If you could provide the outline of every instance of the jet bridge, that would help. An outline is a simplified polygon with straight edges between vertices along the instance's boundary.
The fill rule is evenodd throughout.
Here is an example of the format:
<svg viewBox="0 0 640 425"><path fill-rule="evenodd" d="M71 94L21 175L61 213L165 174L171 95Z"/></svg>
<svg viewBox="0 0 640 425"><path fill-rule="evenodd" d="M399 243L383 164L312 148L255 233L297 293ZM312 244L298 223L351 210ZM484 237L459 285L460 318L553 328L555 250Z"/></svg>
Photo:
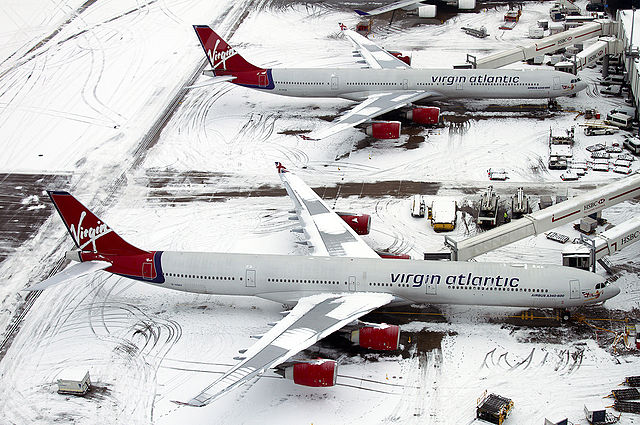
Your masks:
<svg viewBox="0 0 640 425"><path fill-rule="evenodd" d="M618 23L610 20L597 20L572 29L537 40L536 42L525 46L520 46L481 58L477 59L471 55L467 54L467 62L471 64L473 68L482 69L493 69L546 54L551 54L562 48L582 42L589 39L606 35L616 35Z"/></svg>
<svg viewBox="0 0 640 425"><path fill-rule="evenodd" d="M596 262L606 256L611 255L636 242L640 239L640 217L635 217L619 225L613 227L603 232L592 238L581 235L581 244L571 244L564 249L562 254L563 260L563 265L585 269L594 271Z"/></svg>
<svg viewBox="0 0 640 425"><path fill-rule="evenodd" d="M576 55L574 63L576 73L577 72L595 63L597 60L602 58L607 55L615 55L623 53L623 46L622 41L614 37L601 37L598 41L587 47L581 52Z"/></svg>
<svg viewBox="0 0 640 425"><path fill-rule="evenodd" d="M461 241L457 241L445 235L445 245L451 249L451 260L465 261L485 253L512 243L527 237L540 234L559 226L592 214L636 196L640 195L640 174L636 173L630 176L549 207L524 216L519 219Z"/></svg>

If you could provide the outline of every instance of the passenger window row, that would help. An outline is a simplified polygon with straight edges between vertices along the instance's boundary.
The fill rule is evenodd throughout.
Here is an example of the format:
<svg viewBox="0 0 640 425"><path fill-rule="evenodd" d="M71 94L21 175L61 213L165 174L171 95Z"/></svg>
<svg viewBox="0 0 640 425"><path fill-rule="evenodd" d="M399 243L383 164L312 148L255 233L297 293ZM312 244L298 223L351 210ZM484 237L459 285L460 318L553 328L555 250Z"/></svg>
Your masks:
<svg viewBox="0 0 640 425"><path fill-rule="evenodd" d="M298 279L282 279L268 278L267 280L268 282L281 283L300 283L323 284L327 284L336 285L340 283L341 282L336 281L320 280Z"/></svg>
<svg viewBox="0 0 640 425"><path fill-rule="evenodd" d="M185 274L169 273L165 273L165 276L173 277L186 278L198 279L209 280L235 280L235 277L227 276L217 276L197 275ZM242 278L239 279L242 280Z"/></svg>

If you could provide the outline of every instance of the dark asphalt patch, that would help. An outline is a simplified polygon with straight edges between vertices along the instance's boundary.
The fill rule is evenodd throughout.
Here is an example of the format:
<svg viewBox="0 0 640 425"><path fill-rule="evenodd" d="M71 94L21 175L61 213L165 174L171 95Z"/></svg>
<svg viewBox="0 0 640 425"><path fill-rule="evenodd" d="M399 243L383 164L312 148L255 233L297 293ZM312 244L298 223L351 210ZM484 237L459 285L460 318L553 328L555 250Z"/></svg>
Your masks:
<svg viewBox="0 0 640 425"><path fill-rule="evenodd" d="M37 232L40 227L54 211L45 190L64 190L68 188L70 175L44 174L12 174L0 174L0 263Z"/></svg>

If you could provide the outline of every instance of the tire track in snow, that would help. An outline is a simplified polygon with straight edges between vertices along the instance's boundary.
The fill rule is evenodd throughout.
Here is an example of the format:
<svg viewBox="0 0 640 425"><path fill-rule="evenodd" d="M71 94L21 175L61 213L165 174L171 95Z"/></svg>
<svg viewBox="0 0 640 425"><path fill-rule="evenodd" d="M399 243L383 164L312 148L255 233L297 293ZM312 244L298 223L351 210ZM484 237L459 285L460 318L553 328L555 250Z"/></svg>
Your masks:
<svg viewBox="0 0 640 425"><path fill-rule="evenodd" d="M146 157L146 153L156 142L163 127L172 116L180 102L191 86L199 76L207 63L205 58L195 68L191 75L177 92L174 98L151 126L147 134L131 152L135 159L129 163L124 163L120 174L116 173L111 184L107 186L105 191L107 195L108 202L104 203L97 196L90 202L86 204L99 215L119 198L115 194L121 190L126 182L126 175L140 166ZM251 0L241 3L235 3L219 18L221 31L229 39L246 17L260 2ZM153 364L151 368L146 368L144 360L136 361L138 366L143 369L141 374L135 377L143 384L149 383L151 378L155 376L159 362ZM60 247L68 245L68 236L66 232L56 244L56 249L47 253L42 258L51 258L58 255ZM144 406L145 416L152 418L154 397L139 400ZM22 327L18 326L7 335L7 341L12 341ZM18 307L23 309L25 315L30 311L31 304L23 303ZM5 397L4 403L5 407L15 401L16 393L8 399ZM126 406L130 406L134 411L138 409L135 401L127 400ZM113 175L113 170L104 170L105 176ZM16 407L25 409L25 405L15 402ZM67 301L74 301L75 295L71 294ZM101 170L92 170L93 175L99 174ZM19 350L24 351L28 347L22 346ZM16 410L15 414L21 417L20 411ZM156 357L161 359L166 353ZM41 327L45 331L49 326ZM80 183L84 178L79 178ZM51 316L54 320L55 325L55 316ZM59 310L54 308L55 313ZM22 399L18 395L17 399Z"/></svg>

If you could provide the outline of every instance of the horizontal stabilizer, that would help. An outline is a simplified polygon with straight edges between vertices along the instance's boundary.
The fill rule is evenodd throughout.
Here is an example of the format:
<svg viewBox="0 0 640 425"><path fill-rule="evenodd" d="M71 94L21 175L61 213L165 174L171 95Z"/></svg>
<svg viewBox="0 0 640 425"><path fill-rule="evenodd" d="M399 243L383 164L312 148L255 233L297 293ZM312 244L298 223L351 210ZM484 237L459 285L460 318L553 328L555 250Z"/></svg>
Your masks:
<svg viewBox="0 0 640 425"><path fill-rule="evenodd" d="M232 76L216 76L209 70L205 70L203 75L213 77L202 83L189 86L185 87L189 89L204 87L224 82L231 81L238 77ZM212 73L207 72L209 71Z"/></svg>
<svg viewBox="0 0 640 425"><path fill-rule="evenodd" d="M38 291L43 290L55 285L66 282L99 270L103 270L111 266L111 263L104 261L88 261L75 264L47 279L24 289L30 291Z"/></svg>

